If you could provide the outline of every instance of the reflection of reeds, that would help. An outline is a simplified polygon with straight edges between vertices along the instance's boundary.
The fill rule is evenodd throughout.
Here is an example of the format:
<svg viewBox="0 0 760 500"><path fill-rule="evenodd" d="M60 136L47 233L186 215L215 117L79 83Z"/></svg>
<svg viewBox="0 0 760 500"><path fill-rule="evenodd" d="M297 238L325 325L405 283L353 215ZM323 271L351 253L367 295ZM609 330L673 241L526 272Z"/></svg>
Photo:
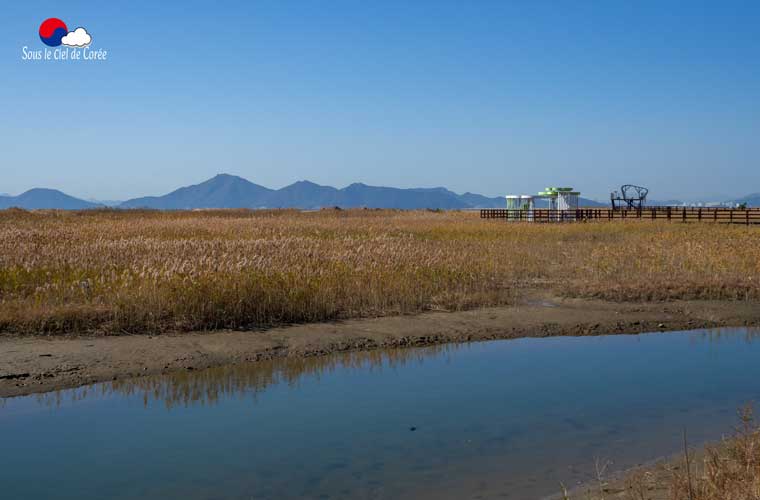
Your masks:
<svg viewBox="0 0 760 500"><path fill-rule="evenodd" d="M91 397L126 396L141 395L146 406L152 401L164 403L167 408L196 405L210 405L230 397L254 397L273 385L282 384L295 388L304 377L317 378L336 369L369 370L391 369L415 362L420 363L426 358L442 356L462 347L457 343L410 349L393 349L362 352L349 352L324 356L297 358L282 358L265 361L213 368L197 371L179 371L168 375L141 377L114 381L76 389L40 394L35 397L43 405L58 407L67 402L81 401Z"/></svg>
<svg viewBox="0 0 760 500"><path fill-rule="evenodd" d="M707 342L711 344L718 344L727 339L729 340L737 338L737 328L733 327L718 327L714 328L704 329L698 332L694 332L690 334L691 343L696 344L703 342ZM741 329L744 342L748 344L757 341L760 337L760 328L752 327L747 327Z"/></svg>
<svg viewBox="0 0 760 500"><path fill-rule="evenodd" d="M450 310L508 303L523 289L542 287L561 293L621 300L682 298L760 299L760 253L756 229L745 227L624 222L599 224L531 225L479 220L475 214L455 212L345 210L321 212L214 210L195 212L103 211L73 212L0 211L0 330L24 333L83 331L109 333L228 328L253 328L288 323L405 313L434 309Z"/></svg>

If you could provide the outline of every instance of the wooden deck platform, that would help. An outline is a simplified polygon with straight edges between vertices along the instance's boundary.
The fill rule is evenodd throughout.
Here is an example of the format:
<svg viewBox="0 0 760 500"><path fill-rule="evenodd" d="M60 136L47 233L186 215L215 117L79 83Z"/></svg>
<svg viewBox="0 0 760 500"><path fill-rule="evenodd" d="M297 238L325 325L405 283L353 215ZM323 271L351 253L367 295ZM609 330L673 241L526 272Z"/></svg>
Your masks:
<svg viewBox="0 0 760 500"><path fill-rule="evenodd" d="M649 220L656 221L720 223L751 225L760 224L760 208L735 209L723 208L670 207L648 207L637 210L627 209L614 210L610 208L584 208L572 210L554 210L546 209L524 210L496 209L480 209L480 217L484 219L502 219L512 222L550 223L567 222L596 222L630 220Z"/></svg>

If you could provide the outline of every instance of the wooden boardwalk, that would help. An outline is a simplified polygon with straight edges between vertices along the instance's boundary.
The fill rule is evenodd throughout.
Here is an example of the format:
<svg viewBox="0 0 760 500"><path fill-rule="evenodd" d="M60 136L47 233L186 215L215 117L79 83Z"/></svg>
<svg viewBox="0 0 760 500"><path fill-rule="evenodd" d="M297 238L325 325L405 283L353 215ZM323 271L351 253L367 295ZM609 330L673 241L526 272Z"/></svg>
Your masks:
<svg viewBox="0 0 760 500"><path fill-rule="evenodd" d="M649 207L640 209L583 208L572 210L561 210L539 209L532 210L480 209L480 217L484 219L502 219L512 222L552 223L561 222L596 222L630 220L649 220L656 221L720 223L751 225L760 224L760 208L735 209L723 208L666 207Z"/></svg>

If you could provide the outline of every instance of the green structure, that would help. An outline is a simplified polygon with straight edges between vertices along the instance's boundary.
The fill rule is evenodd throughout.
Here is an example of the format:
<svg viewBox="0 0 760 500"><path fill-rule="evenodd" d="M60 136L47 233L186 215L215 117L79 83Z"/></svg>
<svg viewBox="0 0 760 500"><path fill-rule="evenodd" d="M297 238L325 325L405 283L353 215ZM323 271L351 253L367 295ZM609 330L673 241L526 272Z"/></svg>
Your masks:
<svg viewBox="0 0 760 500"><path fill-rule="evenodd" d="M575 220L575 211L579 206L580 192L574 190L570 187L548 187L535 196L523 195L506 195L507 219L512 220L533 221L535 217L541 216L541 220L550 221ZM535 199L548 200L548 211L535 211Z"/></svg>
<svg viewBox="0 0 760 500"><path fill-rule="evenodd" d="M549 208L552 210L574 210L578 208L579 202L580 192L574 191L573 188L567 187L563 187L559 188L555 187L548 187L543 191L538 193L538 197L549 200Z"/></svg>

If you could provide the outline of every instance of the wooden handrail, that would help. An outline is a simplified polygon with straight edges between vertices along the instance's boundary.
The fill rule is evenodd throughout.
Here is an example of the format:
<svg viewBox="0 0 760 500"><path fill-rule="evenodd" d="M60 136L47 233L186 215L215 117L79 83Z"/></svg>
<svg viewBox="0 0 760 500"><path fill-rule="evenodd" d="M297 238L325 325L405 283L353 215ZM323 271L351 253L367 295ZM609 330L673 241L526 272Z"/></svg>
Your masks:
<svg viewBox="0 0 760 500"><path fill-rule="evenodd" d="M566 210L538 209L531 210L509 209L481 209L480 218L491 219L502 219L519 222L609 221L620 220L661 220L685 222L702 222L742 224L747 225L760 224L760 209L753 208L747 209L714 208L704 207L677 207L677 211L671 207L659 208L651 207L640 209L625 209L615 210L607 208L593 208Z"/></svg>

